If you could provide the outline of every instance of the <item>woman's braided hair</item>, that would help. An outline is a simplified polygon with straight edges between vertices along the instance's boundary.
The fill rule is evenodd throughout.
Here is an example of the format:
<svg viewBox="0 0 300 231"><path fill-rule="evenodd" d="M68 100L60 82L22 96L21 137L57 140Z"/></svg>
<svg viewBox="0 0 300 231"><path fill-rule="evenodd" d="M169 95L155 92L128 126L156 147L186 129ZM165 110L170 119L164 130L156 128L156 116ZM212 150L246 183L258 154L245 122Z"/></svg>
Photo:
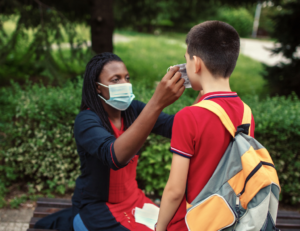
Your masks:
<svg viewBox="0 0 300 231"><path fill-rule="evenodd" d="M98 98L98 93L96 90L95 82L98 82L98 78L104 66L108 63L112 61L118 61L122 62L122 60L116 55L108 52L104 52L93 57L89 62L86 67L84 78L82 93L82 100L80 110L81 111L85 110L89 108L97 114L101 120L105 129L106 129L112 134L114 134L106 112L103 107L99 97ZM122 117L124 121L125 128L127 128L134 122L135 118L131 105L129 108L121 113Z"/></svg>

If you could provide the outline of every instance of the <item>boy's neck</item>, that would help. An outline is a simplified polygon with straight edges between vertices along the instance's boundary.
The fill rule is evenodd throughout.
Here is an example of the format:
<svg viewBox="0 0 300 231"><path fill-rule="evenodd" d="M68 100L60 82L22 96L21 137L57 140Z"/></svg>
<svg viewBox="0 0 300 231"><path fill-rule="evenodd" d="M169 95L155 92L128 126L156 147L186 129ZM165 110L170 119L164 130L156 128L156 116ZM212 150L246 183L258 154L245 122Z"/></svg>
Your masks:
<svg viewBox="0 0 300 231"><path fill-rule="evenodd" d="M226 91L231 92L229 81L229 77L223 78L225 77L215 77L209 74L206 75L201 77L201 85L203 90L203 94L205 94L213 92Z"/></svg>

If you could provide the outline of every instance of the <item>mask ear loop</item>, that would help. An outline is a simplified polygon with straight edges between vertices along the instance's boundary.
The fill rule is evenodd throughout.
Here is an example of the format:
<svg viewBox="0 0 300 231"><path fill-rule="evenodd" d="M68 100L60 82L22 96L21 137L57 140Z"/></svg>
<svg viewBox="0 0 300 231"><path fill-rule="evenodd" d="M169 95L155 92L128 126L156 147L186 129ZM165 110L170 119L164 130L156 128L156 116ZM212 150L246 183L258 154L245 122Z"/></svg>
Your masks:
<svg viewBox="0 0 300 231"><path fill-rule="evenodd" d="M104 100L105 103L107 100L99 94L98 93L98 97L99 97L103 100ZM97 82L97 84L104 87L109 88L108 86L104 85L99 82Z"/></svg>
<svg viewBox="0 0 300 231"><path fill-rule="evenodd" d="M107 102L107 100L99 94L98 95L99 99L100 98L105 102Z"/></svg>
<svg viewBox="0 0 300 231"><path fill-rule="evenodd" d="M107 88L110 88L108 86L104 85L99 82L97 82L97 84Z"/></svg>

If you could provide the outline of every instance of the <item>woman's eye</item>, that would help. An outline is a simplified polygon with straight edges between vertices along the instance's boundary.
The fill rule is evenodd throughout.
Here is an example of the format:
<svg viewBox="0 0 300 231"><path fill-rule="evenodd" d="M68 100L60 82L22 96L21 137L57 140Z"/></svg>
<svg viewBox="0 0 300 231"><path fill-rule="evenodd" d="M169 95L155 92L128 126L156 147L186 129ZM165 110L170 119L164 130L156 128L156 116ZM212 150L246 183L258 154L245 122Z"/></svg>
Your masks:
<svg viewBox="0 0 300 231"><path fill-rule="evenodd" d="M130 79L129 75L127 78L126 76L126 80L129 81Z"/></svg>
<svg viewBox="0 0 300 231"><path fill-rule="evenodd" d="M115 83L118 82L118 79L116 78L117 79L114 79L111 81Z"/></svg>

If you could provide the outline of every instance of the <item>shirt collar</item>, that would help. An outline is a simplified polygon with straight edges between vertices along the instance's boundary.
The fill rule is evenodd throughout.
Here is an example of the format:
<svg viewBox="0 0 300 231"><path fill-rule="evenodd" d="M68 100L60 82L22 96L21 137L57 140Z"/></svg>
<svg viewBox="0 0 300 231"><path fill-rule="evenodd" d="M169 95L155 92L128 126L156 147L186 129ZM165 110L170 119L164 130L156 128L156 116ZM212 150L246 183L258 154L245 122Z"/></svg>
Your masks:
<svg viewBox="0 0 300 231"><path fill-rule="evenodd" d="M213 92L207 93L200 98L198 102L202 101L203 100L207 100L215 98L229 98L238 97L237 93L236 92L220 91L218 92Z"/></svg>

